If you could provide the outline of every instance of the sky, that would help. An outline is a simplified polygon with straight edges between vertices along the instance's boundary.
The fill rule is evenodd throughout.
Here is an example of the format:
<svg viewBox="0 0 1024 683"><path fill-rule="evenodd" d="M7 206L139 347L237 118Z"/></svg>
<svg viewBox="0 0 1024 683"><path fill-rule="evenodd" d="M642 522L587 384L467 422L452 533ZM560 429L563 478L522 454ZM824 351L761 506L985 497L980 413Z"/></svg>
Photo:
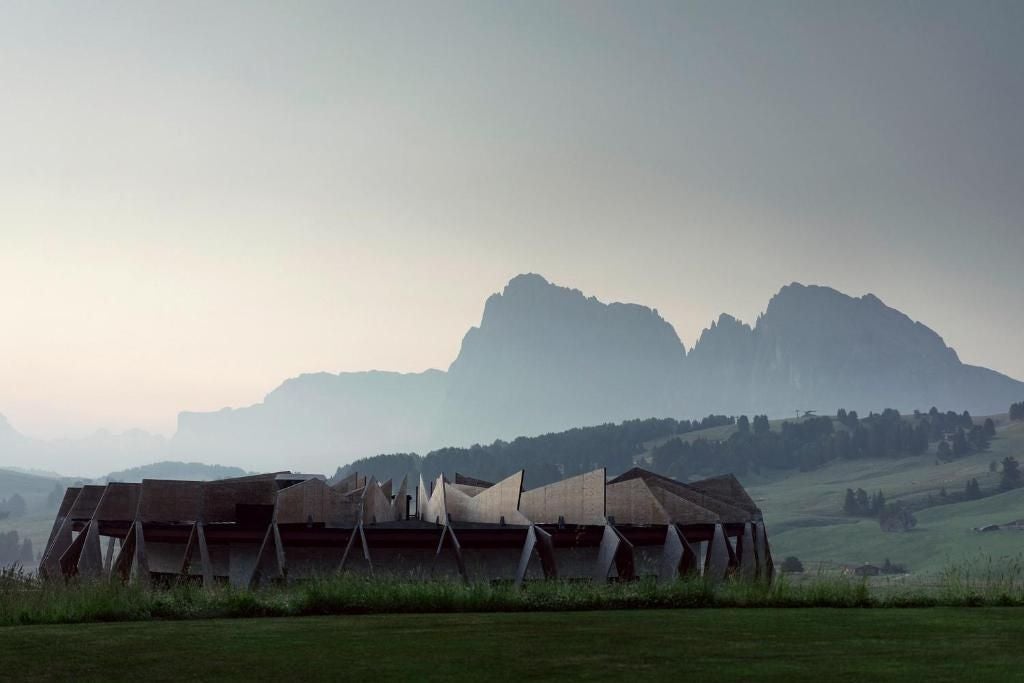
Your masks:
<svg viewBox="0 0 1024 683"><path fill-rule="evenodd" d="M674 325L687 348L722 311L753 323L777 289L792 281L829 285L854 296L869 292L936 330L964 359L1024 379L1021 335L1024 246L1024 4L1013 2L490 3L51 2L7 0L0 27L0 410L22 433L48 438L139 428L171 435L178 412L254 404L283 380L303 372L447 368L467 328L479 322L484 300L517 273L534 272L603 300L648 304Z"/></svg>

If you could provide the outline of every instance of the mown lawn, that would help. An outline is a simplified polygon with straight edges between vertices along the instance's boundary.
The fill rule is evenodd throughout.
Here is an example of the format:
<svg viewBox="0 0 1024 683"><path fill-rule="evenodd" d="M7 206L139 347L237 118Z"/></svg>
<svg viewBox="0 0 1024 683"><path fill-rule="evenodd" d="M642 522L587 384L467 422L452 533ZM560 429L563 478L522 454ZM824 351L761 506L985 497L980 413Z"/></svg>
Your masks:
<svg viewBox="0 0 1024 683"><path fill-rule="evenodd" d="M385 680L668 680L722 681L765 680L891 681L1020 680L1024 670L1018 647L1024 634L1024 612L1016 608L837 609L762 609L645 610L604 612L376 615L0 627L0 679L58 680L134 679L139 680L254 679L301 680L316 679Z"/></svg>

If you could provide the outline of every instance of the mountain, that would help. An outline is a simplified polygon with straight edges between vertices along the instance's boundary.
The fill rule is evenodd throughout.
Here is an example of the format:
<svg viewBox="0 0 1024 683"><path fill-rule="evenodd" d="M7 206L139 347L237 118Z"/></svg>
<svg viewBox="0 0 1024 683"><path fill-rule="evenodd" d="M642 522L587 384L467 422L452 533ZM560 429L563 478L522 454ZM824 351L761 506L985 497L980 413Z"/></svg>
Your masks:
<svg viewBox="0 0 1024 683"><path fill-rule="evenodd" d="M555 285L535 273L515 276L503 290L487 298L480 324L466 332L459 354L446 372L432 370L414 375L380 372L305 375L286 381L259 405L210 413L182 413L170 450L175 456L242 463L251 468L294 466L328 471L357 457L386 452L405 452L505 439L639 417L695 417L714 413L788 416L798 409L832 412L840 407L866 412L891 407L906 411L938 405L981 414L1003 412L1010 402L1024 398L1024 384L987 369L965 365L936 333L872 296L851 297L830 288L793 283L779 290L753 327L724 314L705 331L688 355L673 327L650 308L634 304L604 303L579 291Z"/></svg>
<svg viewBox="0 0 1024 683"><path fill-rule="evenodd" d="M102 431L82 440L42 441L23 437L0 417L0 465L83 463L115 454L120 466L171 459L233 463L251 469L328 471L362 456L464 446L634 418L661 417L694 418L714 413L789 416L799 409L832 412L841 407L865 413L891 407L906 411L937 406L980 414L1004 412L1010 403L1024 399L1024 384L988 369L963 364L937 333L869 294L855 298L827 287L790 284L773 296L753 327L724 313L704 331L688 355L673 327L654 310L637 304L606 303L533 274L519 275L486 301L480 323L465 334L459 354L448 369L408 374L381 371L307 374L286 381L255 405L212 412L182 412L172 440L136 431L115 435Z"/></svg>
<svg viewBox="0 0 1024 683"><path fill-rule="evenodd" d="M635 304L603 303L576 290L553 285L537 274L515 276L500 294L493 294L486 302L480 326L472 328L465 334L459 355L448 370L446 401L442 409L441 443L471 443L564 429L575 426L635 418L669 416L679 409L675 397L685 358L685 350L673 327L652 310Z"/></svg>
<svg viewBox="0 0 1024 683"><path fill-rule="evenodd" d="M446 374L434 369L422 373L408 374L375 371L337 374L323 373L309 374L290 379L266 396L262 403L238 409L227 408L211 413L184 412L179 415L178 428L170 444L170 454L181 458L238 462L253 468L278 469L316 462L326 469L357 454L421 448L433 438L445 389Z"/></svg>
<svg viewBox="0 0 1024 683"><path fill-rule="evenodd" d="M175 456L245 463L247 467L278 467L283 462L311 469L327 469L361 455L459 445L631 418L669 415L678 410L677 386L685 360L685 350L674 329L653 310L634 304L605 304L576 290L557 286L534 274L515 276L502 291L487 299L480 325L466 332L459 355L446 372L431 370L414 375L381 372L302 375L283 384L258 405L209 413L182 413L170 449Z"/></svg>
<svg viewBox="0 0 1024 683"><path fill-rule="evenodd" d="M775 416L785 416L800 408L831 412L841 407L865 412L891 406L906 411L944 404L980 414L1002 413L1016 397L1024 395L1024 384L987 369L963 364L937 333L869 294L855 299L831 288L794 283L779 290L753 328L724 315L704 332L687 359L687 382L691 396L699 398L703 410L733 413L765 413Z"/></svg>
<svg viewBox="0 0 1024 683"><path fill-rule="evenodd" d="M99 461L128 465L143 461L157 460L166 455L168 440L162 436L151 434L142 430L130 430L116 434L103 429L83 438L73 439L65 438L48 440L32 438L19 433L4 416L0 414L0 467L23 468L27 465L38 465L66 470L72 473L90 469L93 463Z"/></svg>

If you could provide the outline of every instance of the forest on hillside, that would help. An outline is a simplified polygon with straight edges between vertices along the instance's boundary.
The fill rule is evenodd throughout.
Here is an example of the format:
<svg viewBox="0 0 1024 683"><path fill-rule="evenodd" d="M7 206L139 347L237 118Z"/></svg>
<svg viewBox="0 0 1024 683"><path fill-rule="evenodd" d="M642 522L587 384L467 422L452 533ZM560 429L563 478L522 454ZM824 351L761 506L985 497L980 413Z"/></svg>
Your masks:
<svg viewBox="0 0 1024 683"><path fill-rule="evenodd" d="M526 469L526 487L538 486L604 466L612 477L637 464L682 481L729 472L739 475L766 470L812 470L836 459L895 458L924 454L935 445L936 458L947 461L986 449L996 430L991 418L978 425L969 413L943 412L934 407L926 413L916 411L910 416L891 409L861 417L854 411L840 409L834 417L816 416L786 421L774 428L766 416L737 416L711 415L701 420L650 419L595 426L465 448L443 448L421 456L414 453L384 454L362 459L337 470L335 480L355 470L385 480L420 475L427 481L443 473L451 478L457 472L496 482L520 469ZM693 432L730 425L734 427L726 438L693 437Z"/></svg>

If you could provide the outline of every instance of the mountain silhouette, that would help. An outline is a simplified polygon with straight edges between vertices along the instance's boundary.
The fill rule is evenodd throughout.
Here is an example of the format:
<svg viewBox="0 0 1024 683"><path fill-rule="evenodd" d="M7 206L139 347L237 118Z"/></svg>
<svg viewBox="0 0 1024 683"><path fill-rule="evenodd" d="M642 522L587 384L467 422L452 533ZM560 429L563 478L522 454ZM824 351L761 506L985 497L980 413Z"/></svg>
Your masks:
<svg viewBox="0 0 1024 683"><path fill-rule="evenodd" d="M170 451L177 456L266 467L284 460L322 464L321 469L380 452L402 452L528 436L590 424L659 416L696 417L711 413L789 415L799 408L832 412L841 407L866 412L891 407L906 411L936 406L980 414L1004 412L1012 401L1024 399L1024 383L987 369L963 364L937 333L872 296L851 297L828 287L791 284L778 291L753 327L724 314L705 331L688 355L673 327L650 308L634 304L604 303L577 290L554 285L537 274L516 275L503 290L487 299L480 325L466 332L459 354L448 370L408 374L378 372L304 375L287 381L254 406L208 413L182 412Z"/></svg>

